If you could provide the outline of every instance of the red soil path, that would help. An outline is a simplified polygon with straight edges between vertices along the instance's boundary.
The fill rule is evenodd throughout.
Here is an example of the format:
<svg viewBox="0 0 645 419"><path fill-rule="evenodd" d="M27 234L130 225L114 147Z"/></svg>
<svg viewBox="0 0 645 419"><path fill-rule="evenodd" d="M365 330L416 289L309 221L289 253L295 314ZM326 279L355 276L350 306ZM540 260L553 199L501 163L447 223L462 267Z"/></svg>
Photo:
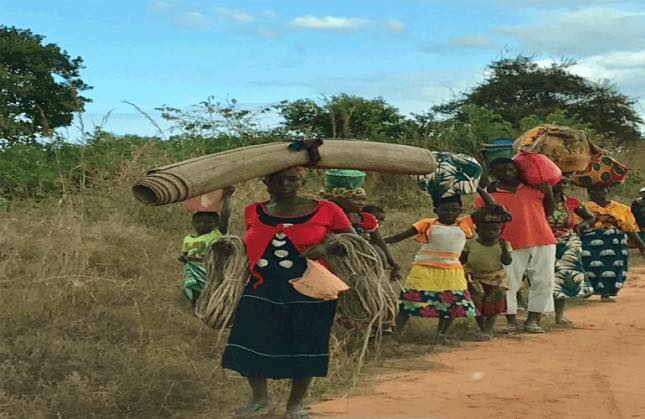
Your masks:
<svg viewBox="0 0 645 419"><path fill-rule="evenodd" d="M501 418L604 418L645 418L645 267L633 267L626 286L615 304L597 302L597 296L589 304L571 309L567 315L578 325L576 329L558 330L542 335L523 335L518 339L499 338L487 343L469 343L458 349L420 358L417 362L431 366L429 370L391 373L383 376L375 386L366 388L364 394L322 402L312 408L314 418Z"/></svg>

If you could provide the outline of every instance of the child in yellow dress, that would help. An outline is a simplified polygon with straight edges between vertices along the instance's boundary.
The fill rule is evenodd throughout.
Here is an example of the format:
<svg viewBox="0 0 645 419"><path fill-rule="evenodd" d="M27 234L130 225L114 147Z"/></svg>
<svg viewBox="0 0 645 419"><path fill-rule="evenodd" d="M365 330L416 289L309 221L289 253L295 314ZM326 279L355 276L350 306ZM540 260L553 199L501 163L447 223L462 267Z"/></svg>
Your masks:
<svg viewBox="0 0 645 419"><path fill-rule="evenodd" d="M461 217L462 203L459 195L444 198L432 197L437 218L422 219L406 230L385 239L386 243L394 243L412 237L422 245L415 258L401 294L400 310L395 324L400 332L411 316L439 318L435 344L445 340L446 333L454 318L465 317L475 317L476 311L469 292L460 256L467 239L473 236L471 220L469 216Z"/></svg>

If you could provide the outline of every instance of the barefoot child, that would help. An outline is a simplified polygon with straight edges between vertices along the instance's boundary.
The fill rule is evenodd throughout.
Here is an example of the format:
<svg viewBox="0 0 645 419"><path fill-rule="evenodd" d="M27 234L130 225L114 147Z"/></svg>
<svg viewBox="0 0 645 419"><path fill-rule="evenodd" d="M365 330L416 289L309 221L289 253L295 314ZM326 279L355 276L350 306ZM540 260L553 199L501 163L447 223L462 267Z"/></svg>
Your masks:
<svg viewBox="0 0 645 419"><path fill-rule="evenodd" d="M460 258L470 279L469 287L473 301L478 311L477 320L481 333L477 338L478 341L490 340L493 336L496 315L506 313L506 292L508 288L504 267L511 264L511 247L509 243L500 237L502 230L502 221L499 215L492 211L490 205L473 212L472 219L476 226L477 237L468 240Z"/></svg>
<svg viewBox="0 0 645 419"><path fill-rule="evenodd" d="M228 231L228 224L231 208L231 196L234 190L233 188L228 188L224 191L223 200L223 207L221 213L213 212L195 212L192 216L192 226L195 233L187 235L183 240L182 247L182 253L178 258L184 265L184 294L194 306L206 283L206 270L203 261L203 259L211 243L219 238Z"/></svg>
<svg viewBox="0 0 645 419"><path fill-rule="evenodd" d="M439 319L435 343L444 342L446 333L454 318L463 317L475 317L476 311L468 290L463 268L459 258L467 239L472 236L472 222L469 217L459 217L462 209L462 203L459 195L446 198L433 197L433 204L438 217L422 219L407 230L384 239L386 243L395 243L411 237L423 244L417 254L405 283L401 298L400 310L395 323L401 331L411 316L434 317Z"/></svg>

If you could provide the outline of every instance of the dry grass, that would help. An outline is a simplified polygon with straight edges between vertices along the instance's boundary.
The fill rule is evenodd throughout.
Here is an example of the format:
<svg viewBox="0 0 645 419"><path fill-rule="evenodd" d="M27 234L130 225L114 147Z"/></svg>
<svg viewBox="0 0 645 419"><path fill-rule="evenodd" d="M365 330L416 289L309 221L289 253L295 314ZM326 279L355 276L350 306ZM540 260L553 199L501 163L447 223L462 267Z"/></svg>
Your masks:
<svg viewBox="0 0 645 419"><path fill-rule="evenodd" d="M235 374L224 372L218 364L222 346L216 344L216 334L193 316L190 306L181 295L180 264L176 261L182 237L190 230L189 215L176 205L158 208L144 207L131 198L129 186L141 171L138 165L125 166L121 178L76 195L49 202L14 202L10 213L0 213L0 349L0 418L114 418L128 417L155 418L218 417L241 402L248 394L243 380ZM421 217L432 215L424 198L416 190L412 181L373 176L367 186L373 202L389 209L384 234L404 229ZM399 341L385 342L381 360L368 362L364 376L385 366L389 368L405 367L408 357L432 351L430 344L435 322L413 320ZM315 382L311 397L346 391L351 383L354 359L347 350L357 343L339 333L332 340L333 357L328 378ZM241 186L236 194L231 229L234 235L242 232L241 205L264 196L264 186L257 181ZM408 241L392 247L402 266L408 265L417 249L415 243ZM452 331L459 337L470 337L474 331L474 322L460 321ZM307 189L314 194L321 186L319 176L312 174ZM284 399L286 384L277 384L273 391Z"/></svg>
<svg viewBox="0 0 645 419"><path fill-rule="evenodd" d="M11 212L0 214L0 322L3 326L0 330L0 418L6 412L10 418L165 417L213 417L237 405L247 394L246 385L238 376L223 371L218 364L222 346L216 344L216 334L193 316L190 306L181 295L181 270L177 258L182 237L190 230L190 216L177 205L158 208L145 207L133 201L128 188L137 171L126 172L118 181L52 202L13 202ZM329 379L317 381L312 392L313 397L344 388L351 382L354 359L347 350L356 344L351 338L338 336L331 342L334 355ZM237 189L232 226L233 234L241 234L241 205L265 196L261 182L251 182ZM426 340L407 334L402 345L386 345L385 353L392 356L423 351ZM388 231L404 228L419 217L418 211L406 210L389 212ZM402 262L411 260L415 244L405 242L394 249ZM417 192L407 189L398 193L394 201L411 203ZM313 175L307 187L312 194L321 187L317 176ZM280 395L286 394L286 386L280 383L274 390ZM418 332L429 340L432 330Z"/></svg>

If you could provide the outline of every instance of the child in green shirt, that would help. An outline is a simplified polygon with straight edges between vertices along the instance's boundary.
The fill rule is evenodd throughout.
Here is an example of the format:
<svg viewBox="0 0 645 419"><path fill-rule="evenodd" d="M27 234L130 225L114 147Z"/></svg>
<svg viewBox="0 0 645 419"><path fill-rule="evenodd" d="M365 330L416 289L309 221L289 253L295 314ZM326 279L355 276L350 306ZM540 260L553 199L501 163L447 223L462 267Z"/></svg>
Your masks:
<svg viewBox="0 0 645 419"><path fill-rule="evenodd" d="M228 232L228 225L231 208L231 197L234 190L232 187L225 189L223 197L223 206L221 212L206 212L202 211L193 213L192 218L192 225L194 233L184 237L182 245L182 253L179 257L180 262L184 263L184 294L191 302L194 306L206 284L206 270L203 261L203 259L211 244L213 242Z"/></svg>

